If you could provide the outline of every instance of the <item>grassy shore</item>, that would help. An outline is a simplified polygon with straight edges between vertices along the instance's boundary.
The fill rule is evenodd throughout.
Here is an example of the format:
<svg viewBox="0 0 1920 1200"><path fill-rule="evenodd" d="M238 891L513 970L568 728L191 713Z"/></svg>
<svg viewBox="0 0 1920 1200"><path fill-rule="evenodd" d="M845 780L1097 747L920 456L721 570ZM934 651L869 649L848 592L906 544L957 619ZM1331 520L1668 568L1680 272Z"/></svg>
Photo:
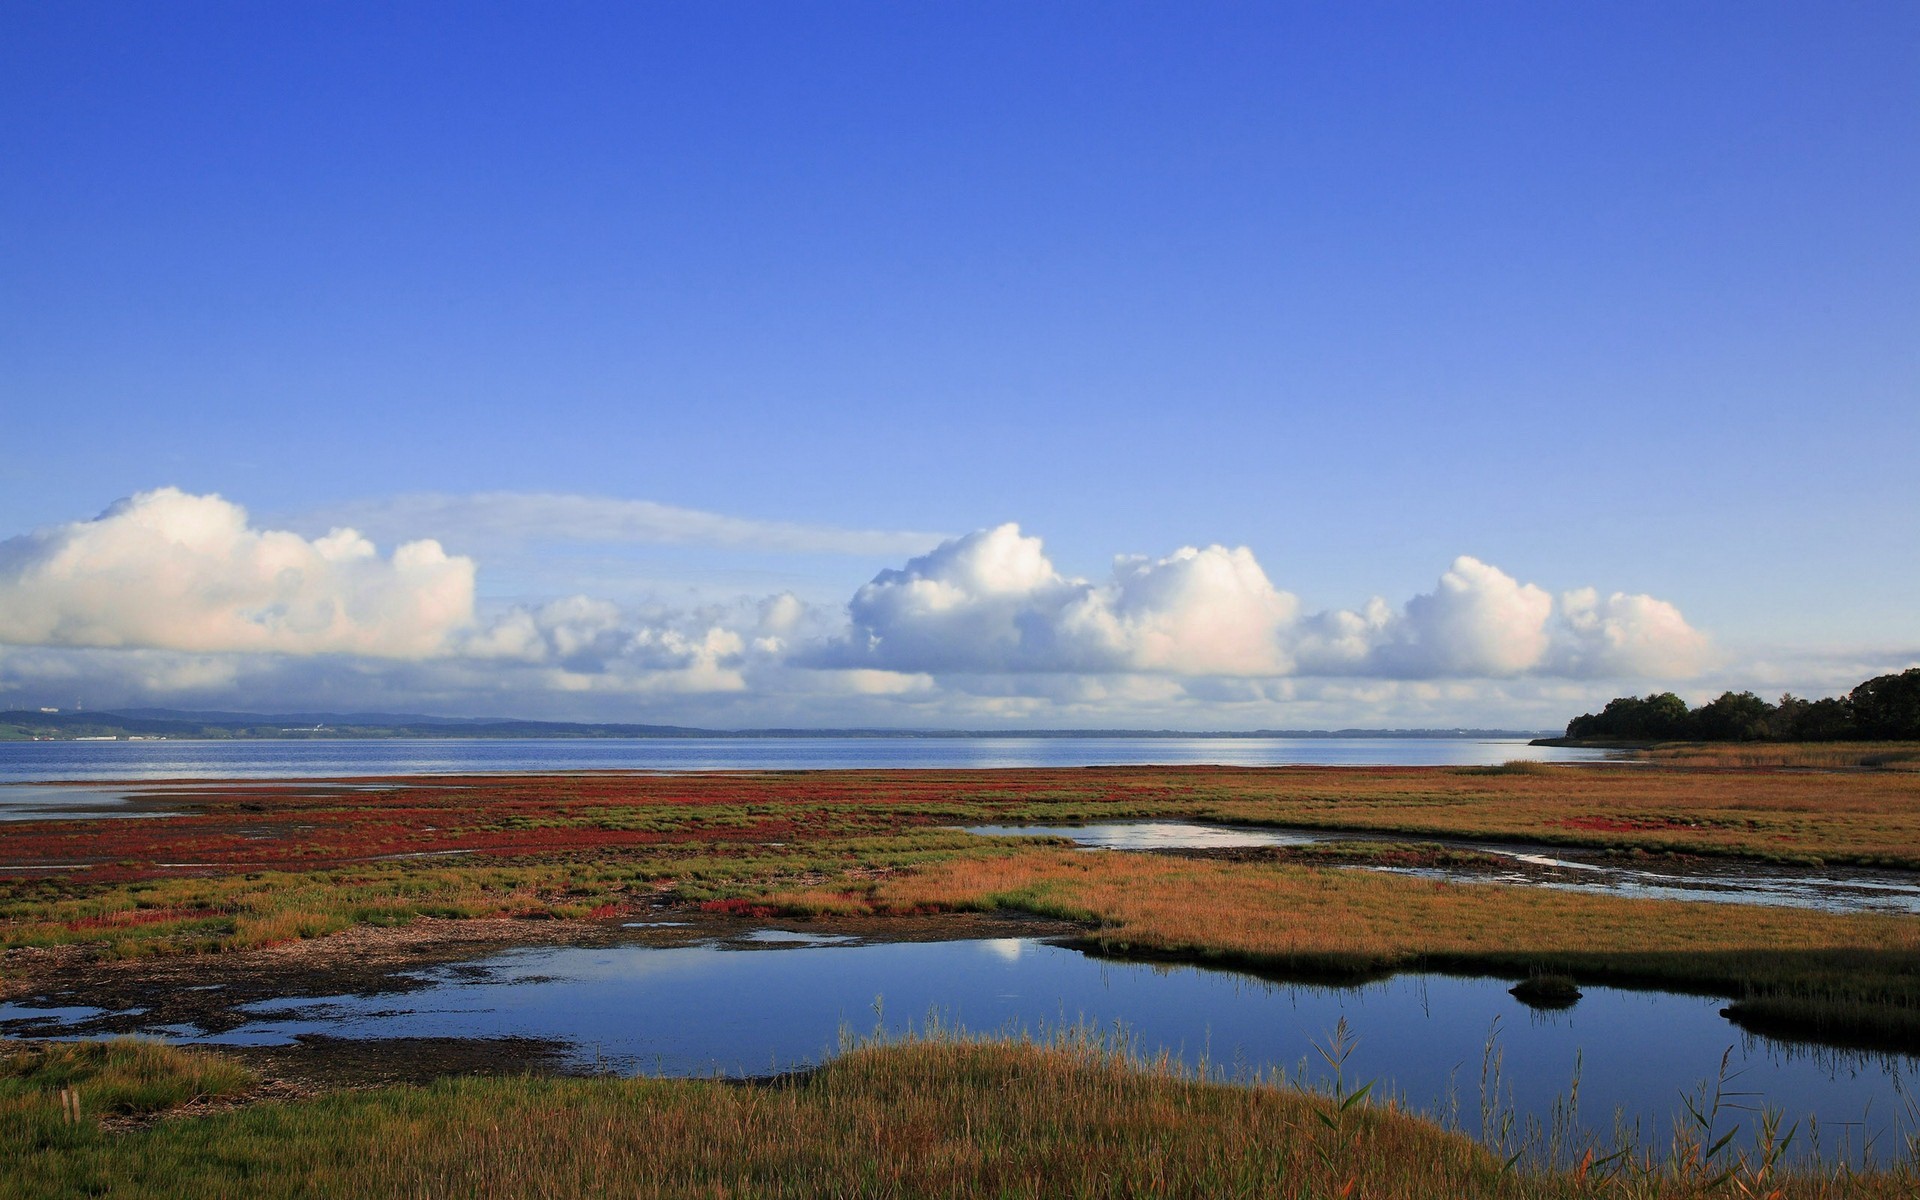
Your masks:
<svg viewBox="0 0 1920 1200"><path fill-rule="evenodd" d="M0 935L14 964L265 949L358 927L406 925L424 916L618 919L664 906L819 918L1013 910L1078 921L1095 950L1216 962L1277 974L1358 976L1421 968L1650 985L1727 995L1749 1022L1837 1039L1920 1046L1920 922L1900 917L1654 901L1506 886L1451 884L1337 868L1408 847L1347 845L1301 861L1232 861L1109 853L967 835L951 825L1176 817L1428 835L1530 839L1618 850L1920 865L1920 777L1899 772L1531 766L1487 769L1181 769L414 780L389 792L312 787L208 792L186 815L125 822L15 822L0 850ZM259 1082L229 1060L149 1046L12 1046L0 1058L0 1195L229 1195L1040 1196L1065 1195L1489 1197L1908 1196L1920 1193L1914 1172L1783 1174L1745 1138L1710 1150L1724 1129L1682 1129L1674 1145L1601 1147L1596 1161L1530 1169L1475 1140L1381 1106L1276 1087L1220 1087L1098 1045L977 1044L952 1040L859 1048L810 1076L753 1087L694 1081L474 1077L263 1102Z"/></svg>
<svg viewBox="0 0 1920 1200"><path fill-rule="evenodd" d="M948 862L855 887L768 892L759 902L796 915L1013 909L1085 922L1090 944L1107 952L1219 962L1287 976L1361 977L1408 969L1461 970L1509 975L1564 974L1585 982L1631 983L1729 996L1742 1017L1844 1040L1865 1040L1920 1049L1920 921L1897 915L1836 915L1801 909L1645 900L1561 891L1460 884L1278 864L1234 863L1046 848L1000 857Z"/></svg>
<svg viewBox="0 0 1920 1200"><path fill-rule="evenodd" d="M1824 770L1861 769L1920 772L1920 744L1909 742L1837 742L1833 743L1685 743L1658 745L1634 752L1633 758L1660 765L1735 768L1782 768Z"/></svg>
<svg viewBox="0 0 1920 1200"><path fill-rule="evenodd" d="M1618 849L1920 865L1920 775L1893 773L1533 765L1513 768L1181 768L944 772L815 772L656 777L613 775L415 779L388 791L312 786L211 790L184 815L124 821L11 823L0 853L0 945L25 952L69 946L98 957L224 952L433 917L615 918L662 904L801 913L1017 909L1087 922L1090 939L1115 951L1233 961L1275 972L1363 974L1422 967L1652 984L1727 995L1752 1022L1896 1045L1920 1045L1920 945L1911 920L1756 907L1657 902L1492 885L1455 886L1303 864L1201 862L1047 849L954 831L952 824L1177 817L1426 835L1526 838Z"/></svg>
<svg viewBox="0 0 1920 1200"><path fill-rule="evenodd" d="M287 1102L246 1102L256 1083L239 1067L210 1055L125 1043L0 1049L0 1195L27 1197L427 1196L822 1197L1056 1197L1060 1196L1486 1198L1765 1196L1799 1198L1911 1196L1920 1184L1909 1163L1862 1175L1839 1168L1783 1169L1757 1127L1739 1129L1717 1121L1680 1131L1669 1145L1565 1148L1560 1168L1534 1168L1424 1120L1367 1101L1361 1080L1345 1081L1336 1095L1198 1081L1168 1062L1142 1062L1110 1046L1072 1040L1046 1044L947 1039L857 1048L810 1076L748 1086L703 1081L526 1078L448 1079L434 1085L340 1092Z"/></svg>

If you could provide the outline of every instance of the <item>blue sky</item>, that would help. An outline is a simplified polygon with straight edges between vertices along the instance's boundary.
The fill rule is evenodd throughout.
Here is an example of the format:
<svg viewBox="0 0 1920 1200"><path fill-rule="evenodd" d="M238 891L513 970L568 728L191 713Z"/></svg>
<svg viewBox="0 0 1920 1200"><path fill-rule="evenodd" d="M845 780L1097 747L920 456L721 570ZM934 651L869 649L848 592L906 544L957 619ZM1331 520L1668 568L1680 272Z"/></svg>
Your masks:
<svg viewBox="0 0 1920 1200"><path fill-rule="evenodd" d="M1477 6L1010 4L401 5L21 3L0 12L0 539L0 599L36 616L0 625L0 699L275 706L313 701L734 724L805 716L880 724L1558 724L1591 699L1650 687L1827 690L1920 656L1920 11L1910 4ZM261 634L287 607L252 599L237 634L206 597L236 590L198 565L114 540L92 520L116 500L168 487L245 506L245 529L318 537L349 523L380 547L428 537L473 566L471 613L454 596L430 638L371 633L392 580L306 580L306 613L352 609L365 639ZM1418 614L1462 555L1556 598L1530 660ZM117 579L199 580L171 627L102 612L62 551L93 537L120 547ZM510 671L472 648L510 614L579 595L595 603L596 656L556 650L557 615ZM1702 640L1676 649L1613 609L1608 666L1568 630L1567 591L1656 598ZM908 568L940 541L1016 522L1049 564L1013 605L963 552ZM1131 593L1110 561L1246 548L1291 608L1210 590L1209 558ZM967 658L997 634L855 593L889 569L1046 643ZM1304 648L1378 595L1392 611L1342 657ZM806 613L774 634L741 616L788 592ZM1162 634L1247 620L1233 651ZM1527 643L1535 608L1472 610Z"/></svg>

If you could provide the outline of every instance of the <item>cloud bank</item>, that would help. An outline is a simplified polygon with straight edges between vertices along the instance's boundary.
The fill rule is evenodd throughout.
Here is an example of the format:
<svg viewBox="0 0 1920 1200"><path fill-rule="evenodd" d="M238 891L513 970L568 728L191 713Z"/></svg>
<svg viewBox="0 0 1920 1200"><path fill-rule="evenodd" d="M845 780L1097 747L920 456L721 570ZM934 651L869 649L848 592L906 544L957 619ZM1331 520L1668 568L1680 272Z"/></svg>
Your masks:
<svg viewBox="0 0 1920 1200"><path fill-rule="evenodd" d="M1122 556L1097 580L1063 574L1038 538L1009 523L945 540L876 575L841 605L806 604L789 592L695 607L570 595L507 606L476 601L476 563L429 540L404 541L387 554L351 527L314 537L256 527L232 501L163 487L117 503L99 516L0 542L0 693L38 704L92 695L91 703L197 704L212 707L410 707L422 710L714 724L1165 724L1251 727L1323 722L1342 705L1362 708L1371 724L1396 711L1435 724L1486 723L1488 703L1516 711L1575 711L1620 681L1695 679L1714 659L1708 642L1671 603L1650 596L1581 588L1556 594L1467 555L1454 559L1431 588L1396 605L1378 596L1353 608L1308 609L1244 547L1185 547L1160 557Z"/></svg>
<svg viewBox="0 0 1920 1200"><path fill-rule="evenodd" d="M853 595L846 632L800 658L809 665L931 672L1136 672L1191 676L1368 676L1403 679L1498 678L1521 676L1686 678L1701 670L1708 645L1672 605L1646 595L1600 595L1590 587L1555 597L1471 556L1457 557L1433 587L1396 609L1378 597L1361 608L1303 614L1297 597L1275 587L1248 548L1185 547L1162 559L1124 558L1100 581L1065 577L1046 557L1041 541L1010 523L954 539L896 569L883 572Z"/></svg>

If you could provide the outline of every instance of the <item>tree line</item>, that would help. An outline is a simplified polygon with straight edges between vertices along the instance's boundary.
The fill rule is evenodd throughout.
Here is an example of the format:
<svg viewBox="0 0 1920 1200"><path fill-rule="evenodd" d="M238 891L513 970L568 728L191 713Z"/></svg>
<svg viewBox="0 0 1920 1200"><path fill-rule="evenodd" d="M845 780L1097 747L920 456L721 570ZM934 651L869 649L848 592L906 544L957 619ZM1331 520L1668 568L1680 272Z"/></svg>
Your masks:
<svg viewBox="0 0 1920 1200"><path fill-rule="evenodd" d="M1583 714L1569 722L1565 735L1570 739L1638 741L1779 741L1920 740L1920 667L1867 680L1842 696L1810 701L1786 693L1773 705L1750 691L1723 693L1720 697L1694 708L1672 692L1611 699L1600 713Z"/></svg>

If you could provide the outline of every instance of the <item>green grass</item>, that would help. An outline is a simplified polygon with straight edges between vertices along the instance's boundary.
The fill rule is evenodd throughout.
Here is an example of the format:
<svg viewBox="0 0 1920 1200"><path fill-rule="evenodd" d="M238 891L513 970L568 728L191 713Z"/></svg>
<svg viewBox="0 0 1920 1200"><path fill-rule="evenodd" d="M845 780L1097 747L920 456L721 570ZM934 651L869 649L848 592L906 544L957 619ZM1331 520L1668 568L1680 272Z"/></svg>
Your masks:
<svg viewBox="0 0 1920 1200"><path fill-rule="evenodd" d="M109 1042L45 1043L0 1042L0 1143L17 1149L54 1147L94 1130L102 1117L143 1117L174 1110L198 1100L229 1097L243 1093L257 1082L254 1073L230 1060L213 1055L175 1049L156 1042L124 1039Z"/></svg>

